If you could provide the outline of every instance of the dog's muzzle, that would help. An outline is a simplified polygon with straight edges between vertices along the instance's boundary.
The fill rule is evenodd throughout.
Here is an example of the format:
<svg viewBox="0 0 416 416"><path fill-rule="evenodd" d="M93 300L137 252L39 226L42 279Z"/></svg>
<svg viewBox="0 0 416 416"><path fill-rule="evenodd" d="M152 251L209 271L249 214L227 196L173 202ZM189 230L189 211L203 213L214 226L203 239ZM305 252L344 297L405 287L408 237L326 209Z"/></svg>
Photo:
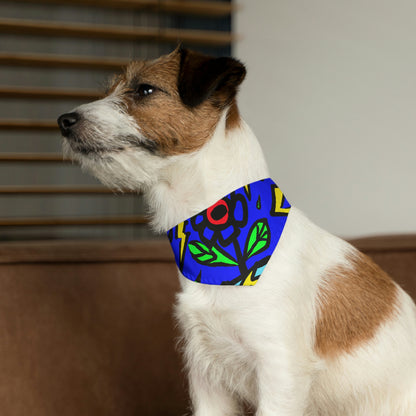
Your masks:
<svg viewBox="0 0 416 416"><path fill-rule="evenodd" d="M68 137L73 131L73 130L80 119L80 115L76 112L72 112L70 113L66 113L60 116L57 121L62 134L64 137Z"/></svg>

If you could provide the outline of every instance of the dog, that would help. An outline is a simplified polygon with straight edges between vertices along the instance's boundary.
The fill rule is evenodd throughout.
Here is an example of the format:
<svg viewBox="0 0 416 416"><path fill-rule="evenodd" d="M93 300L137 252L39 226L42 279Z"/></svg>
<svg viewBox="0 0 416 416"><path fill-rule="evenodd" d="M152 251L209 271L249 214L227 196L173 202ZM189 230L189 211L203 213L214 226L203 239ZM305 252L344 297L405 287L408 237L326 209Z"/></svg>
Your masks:
<svg viewBox="0 0 416 416"><path fill-rule="evenodd" d="M265 159L257 139L240 115L236 101L237 92L246 74L244 64L230 57L216 58L178 47L174 52L151 61L134 61L111 84L104 98L78 107L58 118L65 153L112 189L141 191L147 203L151 225L156 232L167 232L178 262L181 291L178 295L175 312L183 335L183 351L188 377L193 416L237 416L248 403L258 416L416 416L416 310L413 301L392 279L368 258L346 242L320 229L288 202L278 187L270 179ZM245 213L258 210L265 197L268 205L264 218L255 220L249 231L242 231ZM281 228L270 255L252 264L246 264L272 244L272 223ZM216 228L227 223L232 210L238 212L226 237ZM244 242L232 248L229 239L237 235ZM209 281L208 272L225 284Z"/></svg>

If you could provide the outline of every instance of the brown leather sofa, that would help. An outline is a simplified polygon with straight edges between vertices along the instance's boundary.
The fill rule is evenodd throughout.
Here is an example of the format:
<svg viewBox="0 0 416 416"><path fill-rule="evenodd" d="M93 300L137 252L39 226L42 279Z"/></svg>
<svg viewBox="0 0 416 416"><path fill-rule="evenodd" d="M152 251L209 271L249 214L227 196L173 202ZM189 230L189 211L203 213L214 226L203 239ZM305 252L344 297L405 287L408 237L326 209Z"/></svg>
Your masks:
<svg viewBox="0 0 416 416"><path fill-rule="evenodd" d="M175 416L187 414L188 408L186 385L181 368L180 358L174 347L177 334L172 317L172 306L179 286L172 254L165 240L142 242L46 242L0 243L0 414L10 416L126 416L140 415ZM416 299L416 235L369 238L352 241L355 245L371 256Z"/></svg>

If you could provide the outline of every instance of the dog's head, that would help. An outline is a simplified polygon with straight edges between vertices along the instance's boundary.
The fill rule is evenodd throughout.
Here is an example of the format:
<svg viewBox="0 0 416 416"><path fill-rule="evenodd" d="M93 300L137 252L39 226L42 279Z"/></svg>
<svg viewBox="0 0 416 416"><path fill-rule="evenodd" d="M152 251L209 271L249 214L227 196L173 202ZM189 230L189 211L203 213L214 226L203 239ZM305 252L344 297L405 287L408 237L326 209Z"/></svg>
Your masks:
<svg viewBox="0 0 416 416"><path fill-rule="evenodd" d="M245 77L245 67L238 61L231 58L214 58L178 47L173 53L152 61L134 61L128 66L123 74L115 77L105 97L97 101L77 107L72 112L59 116L58 123L64 139L64 151L69 157L78 161L107 185L121 189L138 189L150 184L157 174L157 170L165 166L170 158L197 151L210 139L223 113L227 111L227 123L229 129L238 124L238 112L234 100L239 85Z"/></svg>

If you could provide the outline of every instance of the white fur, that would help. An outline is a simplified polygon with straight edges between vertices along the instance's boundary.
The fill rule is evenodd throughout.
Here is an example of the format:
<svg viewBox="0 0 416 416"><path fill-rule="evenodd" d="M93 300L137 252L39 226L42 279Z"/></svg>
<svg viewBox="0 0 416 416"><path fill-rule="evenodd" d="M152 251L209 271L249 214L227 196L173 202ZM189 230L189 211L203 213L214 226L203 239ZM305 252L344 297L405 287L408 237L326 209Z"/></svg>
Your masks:
<svg viewBox="0 0 416 416"><path fill-rule="evenodd" d="M352 354L343 354L332 360L319 357L314 349L317 295L325 270L348 261L346 256L354 250L350 245L315 226L297 208L292 208L282 238L259 282L253 287L212 286L193 283L180 275L182 290L177 299L176 314L183 332L183 348L190 381L190 390L195 416L230 416L239 414L241 400L249 402L256 410L256 416L416 416L416 321L415 306L408 296L399 288L399 314L381 327L371 341L359 346ZM143 190L151 212L153 227L160 232L166 231L178 223L204 209L226 194L246 184L269 176L263 154L253 133L243 121L238 128L227 131L223 115L210 141L198 151L187 155L159 157L133 147L96 158L76 155L77 159L108 185ZM129 121L121 128L141 130L121 112L111 115L106 101L81 108L96 117L104 117L110 124L106 139L109 143L122 122Z"/></svg>
<svg viewBox="0 0 416 416"><path fill-rule="evenodd" d="M133 117L129 115L116 89L112 94L105 98L91 103L82 105L76 108L77 113L82 115L85 127L82 131L82 141L93 148L108 148L109 152L101 152L96 155L90 154L86 156L73 150L74 141L63 140L63 146L64 155L79 162L84 170L88 170L107 186L120 190L138 190L151 185L156 171L166 163L163 159L156 157L120 138L132 136L140 140L146 140L142 135L139 127ZM113 147L123 147L123 151L111 151Z"/></svg>

